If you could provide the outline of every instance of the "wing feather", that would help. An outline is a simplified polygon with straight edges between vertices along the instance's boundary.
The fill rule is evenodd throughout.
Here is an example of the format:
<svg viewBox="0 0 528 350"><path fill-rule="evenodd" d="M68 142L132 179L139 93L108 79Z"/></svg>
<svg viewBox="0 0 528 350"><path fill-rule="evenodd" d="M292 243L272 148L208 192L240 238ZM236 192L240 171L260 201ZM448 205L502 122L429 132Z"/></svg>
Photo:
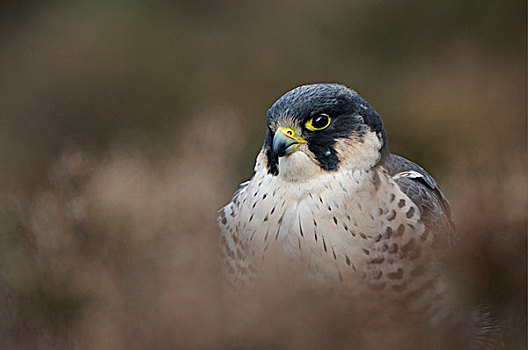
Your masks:
<svg viewBox="0 0 528 350"><path fill-rule="evenodd" d="M219 211L218 223L221 230L220 243L224 259L223 264L223 270L228 279L233 285L237 285L246 282L251 276L253 272L252 267L248 260L248 248L246 242L243 242L238 232L239 228L238 217L240 213L241 198L248 187L250 180L241 184L239 188L233 195L230 203Z"/></svg>
<svg viewBox="0 0 528 350"><path fill-rule="evenodd" d="M422 168L416 164L402 157L390 153L381 166L385 167L404 193L417 205L421 213L421 219L425 226L435 234L435 244L453 247L457 242L451 207L447 199L434 179Z"/></svg>

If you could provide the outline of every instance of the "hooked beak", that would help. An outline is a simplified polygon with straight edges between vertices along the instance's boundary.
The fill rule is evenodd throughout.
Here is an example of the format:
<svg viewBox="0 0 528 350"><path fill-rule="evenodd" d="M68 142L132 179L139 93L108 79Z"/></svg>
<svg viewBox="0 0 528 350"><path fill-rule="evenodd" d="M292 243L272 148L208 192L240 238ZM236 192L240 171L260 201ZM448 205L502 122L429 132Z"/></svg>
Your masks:
<svg viewBox="0 0 528 350"><path fill-rule="evenodd" d="M275 135L273 139L273 151L280 157L286 156L296 151L300 144L308 143L301 137L296 137L295 134L296 134L294 130L290 128L279 127L276 131Z"/></svg>

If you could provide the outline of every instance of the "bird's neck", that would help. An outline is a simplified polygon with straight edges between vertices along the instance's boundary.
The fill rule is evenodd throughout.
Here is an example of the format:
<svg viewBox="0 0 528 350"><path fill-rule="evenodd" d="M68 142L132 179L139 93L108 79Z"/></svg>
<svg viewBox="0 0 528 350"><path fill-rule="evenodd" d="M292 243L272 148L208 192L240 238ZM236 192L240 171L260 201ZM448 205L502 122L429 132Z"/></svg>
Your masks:
<svg viewBox="0 0 528 350"><path fill-rule="evenodd" d="M353 138L341 139L337 140L334 146L340 160L339 168L342 170L353 170L366 171L374 167L379 161L382 155L381 151L383 146L382 140L373 132L368 132L361 139Z"/></svg>
<svg viewBox="0 0 528 350"><path fill-rule="evenodd" d="M305 152L295 152L287 157L280 157L278 167L279 172L278 176L284 181L291 182L302 182L313 179L313 177L324 173L320 166L313 161Z"/></svg>

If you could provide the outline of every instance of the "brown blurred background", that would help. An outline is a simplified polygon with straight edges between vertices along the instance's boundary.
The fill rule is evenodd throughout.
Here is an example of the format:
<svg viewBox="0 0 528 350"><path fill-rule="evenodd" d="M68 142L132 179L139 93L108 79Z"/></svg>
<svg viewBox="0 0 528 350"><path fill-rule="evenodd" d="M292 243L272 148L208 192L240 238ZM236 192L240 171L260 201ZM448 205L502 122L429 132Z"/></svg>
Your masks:
<svg viewBox="0 0 528 350"><path fill-rule="evenodd" d="M526 133L526 2L517 0L379 1L171 1L88 1L33 1L0 4L0 227L0 348L69 348L106 349L181 348L359 348L408 347L405 341L392 336L380 341L380 334L337 303L324 304L314 295L291 297L276 292L262 293L251 303L239 303L227 297L218 266L216 211L227 202L238 184L252 175L253 162L265 135L265 111L284 91L308 82L340 82L356 89L382 114L392 151L418 162L435 176L454 207L458 230L462 239L457 265L471 297L491 305L502 327L504 349L526 348L526 244L527 212Z"/></svg>

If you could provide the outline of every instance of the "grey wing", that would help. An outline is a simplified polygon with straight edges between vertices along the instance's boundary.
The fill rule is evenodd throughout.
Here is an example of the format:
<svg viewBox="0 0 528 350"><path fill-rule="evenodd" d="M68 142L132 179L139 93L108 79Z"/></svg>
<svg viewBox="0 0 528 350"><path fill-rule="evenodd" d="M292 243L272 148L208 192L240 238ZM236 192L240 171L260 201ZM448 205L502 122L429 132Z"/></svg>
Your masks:
<svg viewBox="0 0 528 350"><path fill-rule="evenodd" d="M247 245L240 235L238 228L238 219L242 203L241 197L243 197L250 181L241 184L239 189L235 192L229 204L219 211L218 223L221 230L220 243L223 255L223 271L231 284L236 285L246 282L252 275L254 270L251 265L248 258L248 249Z"/></svg>
<svg viewBox="0 0 528 350"><path fill-rule="evenodd" d="M402 157L392 154L390 154L382 164L397 183L402 191L417 205L421 213L421 219L425 226L434 233L434 244L438 246L446 246L453 247L457 242L451 207L447 199L440 189L435 180L422 168L416 164Z"/></svg>
<svg viewBox="0 0 528 350"><path fill-rule="evenodd" d="M435 233L434 243L451 247L459 241L456 236L450 204L435 181L423 168L404 158L396 155L390 154L382 164L397 183L402 191L418 206L422 214L421 219L428 229ZM470 323L472 339L470 341L475 349L494 349L499 341L501 332L496 320L486 306L480 305L472 310L472 318ZM455 298L450 301L442 301L442 297L450 291L445 291L439 296L435 296L431 303L440 303L444 312L444 319L461 313L464 304L458 302L461 298ZM462 327L467 327L465 318L461 320L457 316L449 320L450 324ZM443 283L440 278L437 283ZM450 304L455 300L455 304Z"/></svg>

